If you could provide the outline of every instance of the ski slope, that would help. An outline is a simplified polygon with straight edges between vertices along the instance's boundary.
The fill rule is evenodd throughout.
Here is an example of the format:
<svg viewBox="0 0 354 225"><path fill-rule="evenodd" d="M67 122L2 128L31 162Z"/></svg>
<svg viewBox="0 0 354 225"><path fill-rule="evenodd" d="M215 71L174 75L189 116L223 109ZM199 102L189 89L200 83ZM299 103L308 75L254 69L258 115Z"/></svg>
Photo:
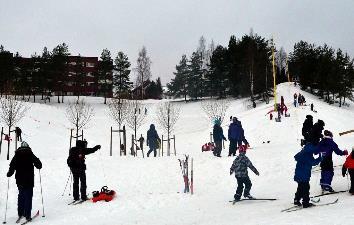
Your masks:
<svg viewBox="0 0 354 225"><path fill-rule="evenodd" d="M227 142L221 158L214 158L210 152L201 152L201 145L209 141L209 134L212 128L210 123L205 117L199 102L182 104L181 116L176 125L177 156L154 158L145 158L128 156L120 158L118 150L118 137L114 139L115 145L113 158L109 156L110 125L116 127L108 114L108 107L102 104L103 100L99 98L86 98L94 107L96 115L84 133L90 147L100 143L103 149L86 157L88 194L106 185L117 192L116 198L111 202L86 202L80 205L72 206L66 205L73 199L67 192L62 196L69 172L66 162L69 146L70 126L65 115L65 105L53 103L49 105L36 103L29 104L31 108L26 117L19 124L23 131L23 139L28 142L36 155L41 159L43 166L41 170L46 218L41 217L32 222L37 224L61 225L65 224L76 225L148 224L161 225L207 224L214 225L245 224L263 225L311 224L316 225L331 224L353 224L354 197L347 193L323 197L321 201L331 201L339 197L339 204L286 213L279 211L292 205L296 184L293 180L295 164L293 157L300 149L301 130L306 114L312 114L315 122L319 118L325 121L325 129L331 130L340 148L350 150L354 143L354 133L339 137L339 132L354 128L354 104L350 101L350 107L341 108L324 103L316 97L301 91L290 83L285 83L278 86L278 96L284 96L291 117L283 119L281 123L270 121L267 112L272 108L271 104L259 104L256 109L246 110L242 100L232 100L223 124L225 134L227 135L228 119L231 115L239 118L245 130L246 137L253 148L246 153L260 173L259 177L249 172L253 185L251 192L254 197L279 198L274 202L251 201L238 202L235 206L228 202L233 199L237 184L234 176L228 175L233 158L227 156L229 143ZM178 160L187 154L194 158L194 195L181 193L184 187ZM7 148L4 144L0 158L0 219L4 218L7 181L6 174L9 162L5 160ZM8 224L13 224L17 218L17 189L14 177L11 176L7 217ZM146 101L149 105L147 122L137 131L145 136L150 123L156 124L159 135L164 134L158 125L155 113L156 104L160 101ZM304 94L308 105L313 102L318 113L312 113L308 106L294 108L292 104L294 92ZM42 213L39 177L36 171L32 214L38 210ZM347 190L347 179L342 177L340 169L336 168L333 186L334 190ZM320 193L319 179L321 173L313 173L311 183L311 195ZM334 155L334 165L342 165L344 158ZM127 141L129 144L132 131L128 129ZM267 145L262 142L271 141Z"/></svg>

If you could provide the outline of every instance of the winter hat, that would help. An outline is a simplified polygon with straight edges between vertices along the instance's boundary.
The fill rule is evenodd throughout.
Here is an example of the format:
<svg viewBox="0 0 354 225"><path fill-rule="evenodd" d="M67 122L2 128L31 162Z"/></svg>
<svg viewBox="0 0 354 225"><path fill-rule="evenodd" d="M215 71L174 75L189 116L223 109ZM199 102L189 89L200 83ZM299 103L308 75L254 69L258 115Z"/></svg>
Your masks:
<svg viewBox="0 0 354 225"><path fill-rule="evenodd" d="M232 120L233 122L237 122L238 121L237 117L233 117Z"/></svg>
<svg viewBox="0 0 354 225"><path fill-rule="evenodd" d="M214 120L214 125L221 125L221 120L218 118Z"/></svg>
<svg viewBox="0 0 354 225"><path fill-rule="evenodd" d="M312 120L313 120L313 116L311 115L307 115L306 118Z"/></svg>
<svg viewBox="0 0 354 225"><path fill-rule="evenodd" d="M324 131L324 136L328 138L333 138L333 136L332 132L331 132L327 130Z"/></svg>
<svg viewBox="0 0 354 225"><path fill-rule="evenodd" d="M247 149L247 146L245 145L240 145L239 148L239 152L242 153L242 152L245 153Z"/></svg>
<svg viewBox="0 0 354 225"><path fill-rule="evenodd" d="M322 120L318 120L318 122L317 122L320 126L324 127L325 125L324 121Z"/></svg>
<svg viewBox="0 0 354 225"><path fill-rule="evenodd" d="M76 147L83 148L85 148L87 144L87 141L77 140L76 143Z"/></svg>
<svg viewBox="0 0 354 225"><path fill-rule="evenodd" d="M29 146L27 142L23 141L21 143L21 147L25 147L28 148Z"/></svg>

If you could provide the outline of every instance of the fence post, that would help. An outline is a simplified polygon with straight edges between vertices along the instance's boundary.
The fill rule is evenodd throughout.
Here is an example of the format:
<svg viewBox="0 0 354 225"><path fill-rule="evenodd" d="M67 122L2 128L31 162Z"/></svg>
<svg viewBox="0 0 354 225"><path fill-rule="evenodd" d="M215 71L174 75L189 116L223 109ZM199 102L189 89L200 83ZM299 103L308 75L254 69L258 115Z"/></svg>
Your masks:
<svg viewBox="0 0 354 225"><path fill-rule="evenodd" d="M123 137L124 151L124 155L126 155L126 133L125 124L123 127Z"/></svg>
<svg viewBox="0 0 354 225"><path fill-rule="evenodd" d="M70 129L71 133L70 134L70 148L68 149L71 149L72 145L72 135L73 129Z"/></svg>
<svg viewBox="0 0 354 225"><path fill-rule="evenodd" d="M176 148L175 143L176 139L175 141L175 135L173 136L174 142L174 153L176 157Z"/></svg>
<svg viewBox="0 0 354 225"><path fill-rule="evenodd" d="M81 137L82 142L84 139L84 133L82 128Z"/></svg>
<svg viewBox="0 0 354 225"><path fill-rule="evenodd" d="M112 136L113 130L112 132L112 127L111 125L110 132L110 156L112 156Z"/></svg>
<svg viewBox="0 0 354 225"><path fill-rule="evenodd" d="M161 145L162 157L164 155L164 151L163 146L164 146L163 142L164 142L163 136L162 134Z"/></svg>
<svg viewBox="0 0 354 225"><path fill-rule="evenodd" d="M3 126L1 130L0 144L0 155L1 153L2 142L3 132Z"/></svg>

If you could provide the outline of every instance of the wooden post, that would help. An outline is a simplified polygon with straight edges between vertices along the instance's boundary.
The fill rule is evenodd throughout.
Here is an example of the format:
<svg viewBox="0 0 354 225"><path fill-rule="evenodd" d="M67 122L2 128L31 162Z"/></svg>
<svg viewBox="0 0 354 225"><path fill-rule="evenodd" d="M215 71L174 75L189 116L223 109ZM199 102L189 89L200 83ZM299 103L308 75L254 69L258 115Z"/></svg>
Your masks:
<svg viewBox="0 0 354 225"><path fill-rule="evenodd" d="M135 158L134 147L134 134L132 134L132 139L131 152L131 156L132 154Z"/></svg>
<svg viewBox="0 0 354 225"><path fill-rule="evenodd" d="M2 142L3 132L3 126L1 129L0 143L0 155L1 153Z"/></svg>
<svg viewBox="0 0 354 225"><path fill-rule="evenodd" d="M112 132L112 127L111 125L110 132L110 156L112 156L112 136L113 130ZM121 153L120 154L121 156Z"/></svg>
<svg viewBox="0 0 354 225"><path fill-rule="evenodd" d="M176 157L176 152L175 139L175 135L173 136L174 144L174 153Z"/></svg>
<svg viewBox="0 0 354 225"><path fill-rule="evenodd" d="M213 135L211 131L210 134L210 141L212 144L213 140L212 135Z"/></svg>
<svg viewBox="0 0 354 225"><path fill-rule="evenodd" d="M15 152L17 149L17 138L18 140L17 132L15 130Z"/></svg>
<svg viewBox="0 0 354 225"><path fill-rule="evenodd" d="M69 130L71 131L70 138L70 148L68 149L71 149L72 145L72 135L73 129Z"/></svg>
<svg viewBox="0 0 354 225"><path fill-rule="evenodd" d="M123 137L124 151L124 155L126 155L126 130L124 125L123 128Z"/></svg>
<svg viewBox="0 0 354 225"><path fill-rule="evenodd" d="M163 134L161 140L161 145L162 157L164 153L163 145L164 147L163 141L164 143Z"/></svg>
<svg viewBox="0 0 354 225"><path fill-rule="evenodd" d="M81 139L83 142L84 138L84 134L82 129L81 135Z"/></svg>

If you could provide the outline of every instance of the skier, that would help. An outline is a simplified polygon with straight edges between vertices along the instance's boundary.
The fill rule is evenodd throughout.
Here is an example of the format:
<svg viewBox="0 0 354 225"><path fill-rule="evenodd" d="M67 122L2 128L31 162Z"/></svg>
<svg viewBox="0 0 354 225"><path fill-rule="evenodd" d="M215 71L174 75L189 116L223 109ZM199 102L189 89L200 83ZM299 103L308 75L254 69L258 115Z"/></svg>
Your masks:
<svg viewBox="0 0 354 225"><path fill-rule="evenodd" d="M243 144L247 146L248 149L250 146L248 142L245 137L244 132L244 130L240 121L240 138L241 142L245 143Z"/></svg>
<svg viewBox="0 0 354 225"><path fill-rule="evenodd" d="M320 152L322 157L322 160L320 165L321 167L321 175L320 184L323 192L324 191L334 192L334 191L331 186L331 184L334 174L333 162L332 157L332 153L334 152L338 155L342 156L344 155L348 155L348 151L347 150L341 151L338 147L338 146L333 140L333 135L331 131L325 130L323 139L320 142L318 146Z"/></svg>
<svg viewBox="0 0 354 225"><path fill-rule="evenodd" d="M347 157L345 162L342 168L342 175L344 178L348 169L349 173L351 181L351 186L349 190L349 194L350 192L353 196L354 194L354 147L352 147L352 151L351 154Z"/></svg>
<svg viewBox="0 0 354 225"><path fill-rule="evenodd" d="M294 93L294 107L296 107L297 103L297 95L298 94Z"/></svg>
<svg viewBox="0 0 354 225"><path fill-rule="evenodd" d="M15 133L17 137L17 141L21 141L22 143L22 131L19 127L15 127Z"/></svg>
<svg viewBox="0 0 354 225"><path fill-rule="evenodd" d="M239 145L240 146L242 144L241 137L241 124L236 117L233 117L232 120L233 122L229 125L228 134L228 138L230 142L229 147L229 152L228 156L234 155L233 156L237 155L236 154L236 151Z"/></svg>
<svg viewBox="0 0 354 225"><path fill-rule="evenodd" d="M312 112L313 110L314 112L314 104L312 102L310 106Z"/></svg>
<svg viewBox="0 0 354 225"><path fill-rule="evenodd" d="M250 194L250 189L251 191L252 184L248 175L248 173L247 169L249 168L258 176L259 176L259 172L258 171L253 165L249 159L246 155L246 151L247 147L248 146L242 145L239 148L239 154L233 162L233 163L230 169L230 175L232 175L235 171L235 176L237 180L238 185L237 188L236 193L234 196L235 201L237 201L241 199L242 194L243 190L244 189L244 193L244 197L252 199L253 198ZM245 190L244 188L245 184Z"/></svg>
<svg viewBox="0 0 354 225"><path fill-rule="evenodd" d="M223 130L221 126L221 120L219 119L215 119L214 123L213 132L213 137L215 144L215 148L213 154L218 157L221 157L222 145L222 141L226 139L223 133Z"/></svg>
<svg viewBox="0 0 354 225"><path fill-rule="evenodd" d="M313 119L312 115L307 115L305 120L303 124L302 130L302 134L304 138L303 142L301 143L301 147L302 146L308 142L309 140L309 136L311 131L313 127Z"/></svg>
<svg viewBox="0 0 354 225"><path fill-rule="evenodd" d="M86 187L87 189L86 180L86 171L85 156L93 153L100 149L102 147L99 145L94 146L96 147L91 148L87 148L87 141L77 140L76 142L76 146L71 148L69 151L69 155L67 161L68 166L69 166L73 176L73 193L74 201L78 201L80 197L79 192L79 181L81 182L81 186L80 190L81 194L81 200L84 201L88 199L86 193Z"/></svg>
<svg viewBox="0 0 354 225"><path fill-rule="evenodd" d="M318 120L313 126L313 127L310 132L309 137L309 142L311 142L317 145L322 137L323 137L322 132L324 128L325 124L323 120ZM315 142L318 141L317 143Z"/></svg>
<svg viewBox="0 0 354 225"><path fill-rule="evenodd" d="M310 183L309 185L311 175L311 171L312 167L320 163L321 161L321 156L315 159L313 156L315 154L319 154L319 150L316 143L320 140L314 140L313 143L307 143L301 151L297 153L294 157L296 161L296 166L295 170L294 181L298 183L297 191L296 191L294 200L294 204L299 206L303 205L303 208L307 208L313 206L313 204L309 202L310 198L309 197ZM302 198L302 204L299 202Z"/></svg>
<svg viewBox="0 0 354 225"><path fill-rule="evenodd" d="M147 154L147 157L149 157L150 153L153 152L154 152L154 157L158 156L157 155L157 151L156 150L161 142L161 139L160 139L158 134L155 128L155 125L151 123L150 128L147 132L147 146L149 146L149 150Z"/></svg>
<svg viewBox="0 0 354 225"><path fill-rule="evenodd" d="M19 193L18 196L18 223L24 216L28 222L32 220L31 216L32 204L33 193L34 181L34 165L38 169L42 169L42 164L40 160L34 155L31 149L27 143L24 140L16 151L14 156L11 161L8 172L7 173L7 177L11 177L16 170L15 178Z"/></svg>

